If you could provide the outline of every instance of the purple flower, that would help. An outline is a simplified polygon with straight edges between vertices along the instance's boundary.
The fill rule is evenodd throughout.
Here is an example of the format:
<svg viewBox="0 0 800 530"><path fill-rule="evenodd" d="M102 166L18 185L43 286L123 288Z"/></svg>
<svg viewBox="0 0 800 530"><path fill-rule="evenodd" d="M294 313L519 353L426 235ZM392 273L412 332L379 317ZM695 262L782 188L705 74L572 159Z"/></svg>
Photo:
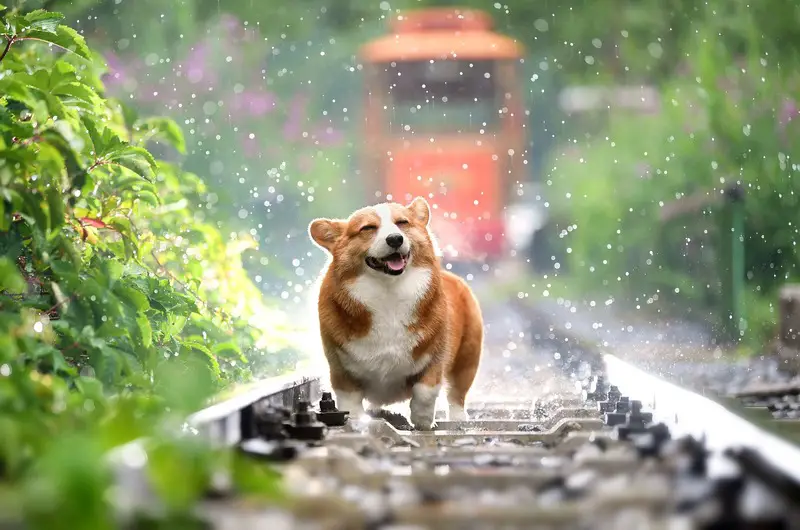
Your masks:
<svg viewBox="0 0 800 530"><path fill-rule="evenodd" d="M113 51L108 51L105 56L107 67L108 65L108 75L113 79L117 80L124 79L125 75L125 71L124 67L123 62Z"/></svg>
<svg viewBox="0 0 800 530"><path fill-rule="evenodd" d="M202 81L206 78L211 81L212 76L207 74L206 69L209 53L208 44L202 43L191 49L183 64L183 68L186 76L190 83L196 84Z"/></svg>
<svg viewBox="0 0 800 530"><path fill-rule="evenodd" d="M314 137L319 145L327 147L335 146L340 144L344 137L342 131L334 128L330 122L328 124L320 125L314 134Z"/></svg>
<svg viewBox="0 0 800 530"><path fill-rule="evenodd" d="M800 114L800 110L795 100L787 98L783 100L778 116L778 123L781 129L784 129L794 118Z"/></svg>
<svg viewBox="0 0 800 530"><path fill-rule="evenodd" d="M250 40L250 35L253 31L244 26L239 19L229 14L223 14L219 21L219 25L223 30L228 41L238 41L238 42Z"/></svg>
<svg viewBox="0 0 800 530"><path fill-rule="evenodd" d="M256 118L261 117L269 113L276 107L277 101L273 93L251 90L246 90L239 94L235 94L229 104L231 118L243 118L252 117Z"/></svg>
<svg viewBox="0 0 800 530"><path fill-rule="evenodd" d="M293 99L289 107L287 120L284 124L283 130L284 138L288 140L298 139L301 136L303 123L307 121L306 109L308 102L308 98L302 94L298 94Z"/></svg>
<svg viewBox="0 0 800 530"><path fill-rule="evenodd" d="M261 152L260 145L256 137L251 138L248 133L242 133L242 138L241 143L244 156L251 158L257 158Z"/></svg>
<svg viewBox="0 0 800 530"><path fill-rule="evenodd" d="M136 80L141 77L138 72L141 65L134 60L126 60L117 55L114 52L110 51L105 54L106 63L108 67L108 71L103 80L104 84L113 91L115 89L125 89L126 86L136 86Z"/></svg>
<svg viewBox="0 0 800 530"><path fill-rule="evenodd" d="M233 36L235 31L239 30L241 27L241 23L237 18L232 15L228 14L223 14L220 18L220 24L230 36Z"/></svg>

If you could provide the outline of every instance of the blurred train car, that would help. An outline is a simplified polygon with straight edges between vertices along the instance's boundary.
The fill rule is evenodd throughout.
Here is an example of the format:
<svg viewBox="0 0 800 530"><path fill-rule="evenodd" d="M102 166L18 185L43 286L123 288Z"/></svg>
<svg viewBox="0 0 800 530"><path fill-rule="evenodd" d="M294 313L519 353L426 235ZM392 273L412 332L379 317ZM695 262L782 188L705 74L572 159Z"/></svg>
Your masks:
<svg viewBox="0 0 800 530"><path fill-rule="evenodd" d="M493 31L492 19L481 11L453 8L432 8L407 12L394 18L387 34L364 44L359 52L364 68L365 97L363 140L360 166L369 192L371 201L383 196L402 203L417 195L425 196L432 205L432 225L448 262L472 264L498 261L507 255L515 240L527 245L541 219L543 210L531 207L530 197L525 197L525 205L517 201L519 182L525 182L526 118L519 67L524 50L515 40Z"/></svg>

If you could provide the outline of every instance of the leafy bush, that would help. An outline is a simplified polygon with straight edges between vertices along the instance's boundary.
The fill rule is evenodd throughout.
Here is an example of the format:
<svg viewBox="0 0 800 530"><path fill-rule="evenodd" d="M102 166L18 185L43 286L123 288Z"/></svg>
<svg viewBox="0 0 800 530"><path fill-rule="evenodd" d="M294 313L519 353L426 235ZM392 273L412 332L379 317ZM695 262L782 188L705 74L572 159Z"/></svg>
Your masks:
<svg viewBox="0 0 800 530"><path fill-rule="evenodd" d="M796 86L796 74L785 65L797 62L790 50L781 49L782 37L767 31L758 11L727 13L723 22L713 13L727 11L719 2L692 19L693 36L681 42L686 52L681 75L661 83L662 107L657 114L632 116L617 111L609 118L604 132L559 153L551 174L554 213L567 224L577 227L564 234L563 245L569 249L568 266L585 288L598 289L641 300L655 297L671 302L685 312L687 305L720 320L721 278L731 270L718 243L731 229L718 207L710 205L666 223L659 218L678 198L698 194L719 198L728 185L736 183L744 189L746 274L751 286L747 295L748 339L761 345L772 333L776 315L771 309L779 284L798 279L798 183L792 155L800 145L797 102L789 96ZM720 44L717 34L724 35L726 44ZM742 49L734 43L750 43Z"/></svg>
<svg viewBox="0 0 800 530"><path fill-rule="evenodd" d="M170 119L141 117L120 101L104 97L103 67L78 33L61 23L62 15L41 10L24 13L0 7L0 403L0 513L27 516L32 523L59 528L111 528L103 493L109 479L100 457L105 450L146 434L157 434L165 413L181 414L199 407L207 396L233 382L251 379L253 360L263 373L284 370L297 356L289 348L295 336L282 313L265 302L244 271L238 256L252 242L240 235L227 240L204 213L208 193L203 181L174 164L155 159L146 146L157 141L180 153L186 150L181 129ZM190 452L188 442L163 439L163 447L181 447ZM166 472L163 457L152 464L154 477Z"/></svg>
<svg viewBox="0 0 800 530"><path fill-rule="evenodd" d="M308 273L298 278L296 260L304 261L303 268L311 272L323 263L308 263L307 218L338 213L360 206L367 194L353 193L353 176L354 148L351 131L358 121L350 118L358 109L360 78L352 56L356 47L352 39L319 37L313 42L283 41L265 46L272 41L256 26L226 14L209 20L204 36L187 41L175 52L159 48L155 61L151 42L144 51L133 44L124 50L104 50L110 67L106 84L110 94L126 101L133 100L140 109L171 117L187 125L186 152L183 167L201 173L213 196L206 213L236 229L248 232L257 245L245 257L245 265L257 264L252 274L267 292L278 294L298 284L311 283Z"/></svg>

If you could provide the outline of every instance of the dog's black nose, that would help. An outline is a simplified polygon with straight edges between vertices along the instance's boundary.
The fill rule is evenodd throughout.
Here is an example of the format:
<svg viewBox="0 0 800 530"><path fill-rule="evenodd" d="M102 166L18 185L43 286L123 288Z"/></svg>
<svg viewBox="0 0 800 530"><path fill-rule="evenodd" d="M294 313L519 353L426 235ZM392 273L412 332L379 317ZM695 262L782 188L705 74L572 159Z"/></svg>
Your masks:
<svg viewBox="0 0 800 530"><path fill-rule="evenodd" d="M404 239L402 234L394 233L396 234L391 234L386 237L386 241L387 245L394 249L399 248L403 243Z"/></svg>

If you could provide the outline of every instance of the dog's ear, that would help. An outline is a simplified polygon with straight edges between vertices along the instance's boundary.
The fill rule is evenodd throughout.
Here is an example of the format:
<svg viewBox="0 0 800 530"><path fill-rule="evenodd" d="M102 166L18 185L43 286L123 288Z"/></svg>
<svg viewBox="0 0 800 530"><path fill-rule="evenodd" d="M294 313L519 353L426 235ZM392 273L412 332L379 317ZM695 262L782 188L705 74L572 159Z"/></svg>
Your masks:
<svg viewBox="0 0 800 530"><path fill-rule="evenodd" d="M318 245L326 250L330 251L338 238L344 233L345 222L340 220L323 219L321 218L313 221L309 226L309 234L312 240Z"/></svg>
<svg viewBox="0 0 800 530"><path fill-rule="evenodd" d="M427 226L430 218L430 209L426 200L422 197L416 197L407 207L408 209L417 220L420 221Z"/></svg>

